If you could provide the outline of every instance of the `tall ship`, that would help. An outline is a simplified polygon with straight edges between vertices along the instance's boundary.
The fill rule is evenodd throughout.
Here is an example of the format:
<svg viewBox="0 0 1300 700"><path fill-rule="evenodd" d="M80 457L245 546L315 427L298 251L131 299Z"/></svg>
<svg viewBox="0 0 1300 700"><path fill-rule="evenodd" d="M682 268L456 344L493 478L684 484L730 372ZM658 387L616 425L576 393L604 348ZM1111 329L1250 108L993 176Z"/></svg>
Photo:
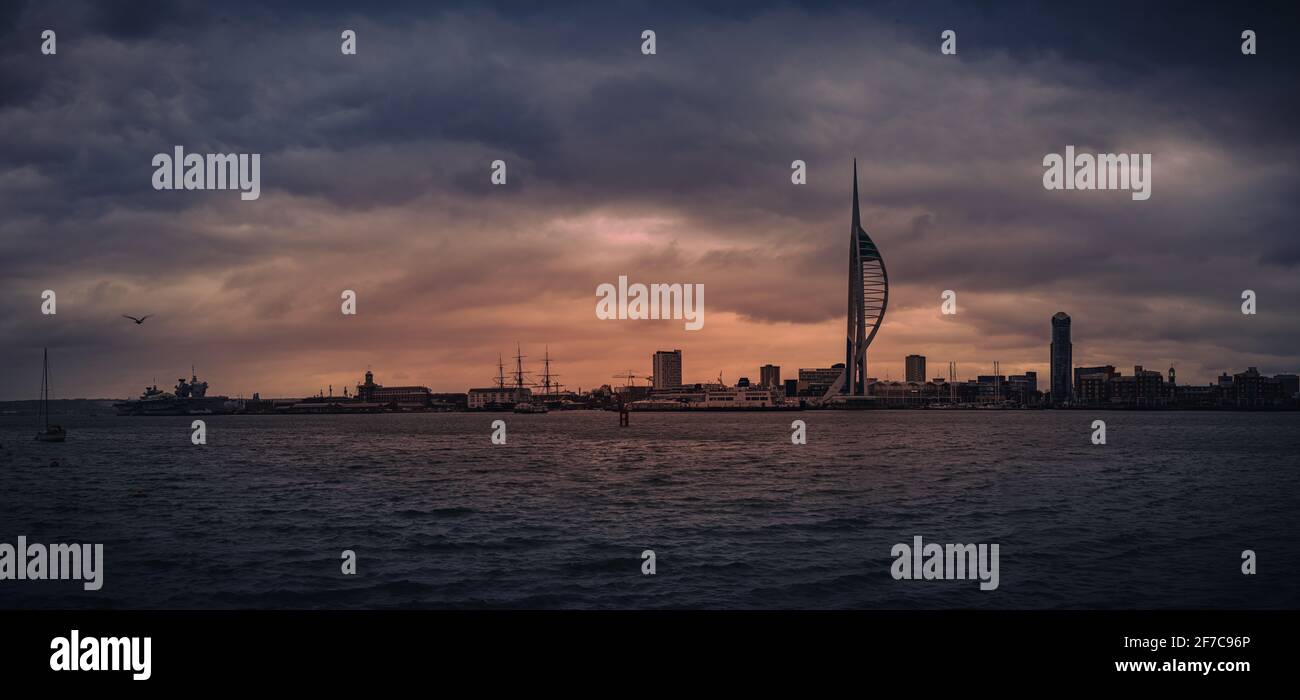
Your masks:
<svg viewBox="0 0 1300 700"><path fill-rule="evenodd" d="M493 379L494 387L470 388L467 393L467 406L468 410L497 411L512 411L516 413L535 414L547 413L551 410L563 410L587 408L587 404L578 401L578 394L565 390L559 382L555 381L560 375L551 372L551 360L548 347L544 354L541 381L535 384L529 380L530 373L524 370L522 350L517 343L516 366L513 373L513 383L508 379L504 363L500 355L498 359L498 375Z"/></svg>
<svg viewBox="0 0 1300 700"><path fill-rule="evenodd" d="M180 377L172 392L161 391L156 384L146 388L138 399L123 401L114 405L119 415L136 415L179 416L225 414L237 412L241 402L226 396L207 396L208 385L207 381L200 381L193 369L190 381Z"/></svg>

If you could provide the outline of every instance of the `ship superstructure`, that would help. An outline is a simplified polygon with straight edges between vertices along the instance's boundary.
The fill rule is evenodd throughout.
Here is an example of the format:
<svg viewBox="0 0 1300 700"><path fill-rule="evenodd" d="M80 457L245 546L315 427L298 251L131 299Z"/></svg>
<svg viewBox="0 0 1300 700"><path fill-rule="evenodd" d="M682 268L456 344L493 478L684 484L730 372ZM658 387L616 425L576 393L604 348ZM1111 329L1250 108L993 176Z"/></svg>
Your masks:
<svg viewBox="0 0 1300 700"><path fill-rule="evenodd" d="M145 388L140 398L121 402L114 405L119 415L202 415L232 413L238 409L239 402L226 396L207 396L209 384L198 379L193 367L190 379L179 378L172 392L161 391L156 384Z"/></svg>

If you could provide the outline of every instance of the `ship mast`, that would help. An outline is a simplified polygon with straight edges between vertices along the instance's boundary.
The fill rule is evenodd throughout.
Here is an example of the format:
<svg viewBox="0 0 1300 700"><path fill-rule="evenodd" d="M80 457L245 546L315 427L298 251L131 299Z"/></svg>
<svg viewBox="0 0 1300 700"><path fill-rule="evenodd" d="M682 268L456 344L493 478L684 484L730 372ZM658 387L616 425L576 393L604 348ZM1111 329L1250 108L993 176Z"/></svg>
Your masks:
<svg viewBox="0 0 1300 700"><path fill-rule="evenodd" d="M515 357L516 361L515 378L515 391L514 400L519 403L522 399L524 384L524 373L522 367L522 360L524 357L521 353L521 348L517 342L517 353Z"/></svg>
<svg viewBox="0 0 1300 700"><path fill-rule="evenodd" d="M560 385L556 382L552 381L560 375L551 374L549 368L549 348L547 345L544 356L543 363L542 387L545 395L550 396L560 391Z"/></svg>

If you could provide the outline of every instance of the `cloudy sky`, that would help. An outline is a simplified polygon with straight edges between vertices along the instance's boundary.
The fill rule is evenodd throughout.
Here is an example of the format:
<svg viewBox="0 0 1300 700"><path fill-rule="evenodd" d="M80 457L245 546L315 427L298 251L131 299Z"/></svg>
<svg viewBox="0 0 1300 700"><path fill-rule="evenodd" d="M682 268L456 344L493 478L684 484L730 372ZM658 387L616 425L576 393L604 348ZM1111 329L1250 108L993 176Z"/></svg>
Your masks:
<svg viewBox="0 0 1300 700"><path fill-rule="evenodd" d="M956 360L961 375L1048 369L1049 317L1061 309L1073 316L1075 364L1177 366L1181 380L1206 382L1222 370L1300 371L1300 176L1295 12L1250 2L1199 10L1185 3L1087 3L1073 9L1038 3L694 3L612 2L593 3L277 3L273 10L242 2L4 3L0 12L0 399L36 397L42 347L50 347L57 397L127 397L155 379L168 387L194 364L216 394L294 396L354 384L369 365L380 382L454 391L489 384L498 358L521 344L531 370L546 345L567 388L591 388L626 370L649 375L653 350L681 348L687 381L757 377L760 364L821 368L843 359L852 158L859 160L864 225L882 250L892 283L888 315L869 353L869 375L900 378L907 353L926 354L934 377ZM1152 197L1136 202L1125 192L1045 191L1042 158L1069 145L1084 151L1154 154ZM599 321L594 314L596 287L623 274L635 281L705 284L705 328L687 332L680 321ZM261 153L261 199L244 202L232 191L154 191L152 157L178 145L190 152ZM1241 30L1258 31L1259 54L1241 55ZM958 56L940 55L942 30L957 31ZM358 291L358 315L339 313L344 288ZM358 32L358 55L339 52L344 28ZM957 291L958 315L940 315L940 294ZM790 184L790 163L807 161L808 184ZM657 56L640 54L643 29L657 32ZM57 55L39 52L43 29L57 31ZM507 162L508 184L492 186L490 162ZM1244 289L1258 293L1258 315L1239 312ZM57 315L40 314L44 289L58 294ZM139 327L119 315L155 314Z"/></svg>

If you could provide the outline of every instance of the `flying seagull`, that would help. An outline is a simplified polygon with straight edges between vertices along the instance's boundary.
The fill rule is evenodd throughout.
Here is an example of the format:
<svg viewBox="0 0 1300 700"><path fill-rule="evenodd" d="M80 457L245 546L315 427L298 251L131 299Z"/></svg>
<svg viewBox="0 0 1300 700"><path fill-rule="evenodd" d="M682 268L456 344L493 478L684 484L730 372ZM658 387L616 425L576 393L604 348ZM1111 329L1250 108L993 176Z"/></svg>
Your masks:
<svg viewBox="0 0 1300 700"><path fill-rule="evenodd" d="M152 316L151 314L138 318L127 315L121 315L125 318L127 318L135 322L135 324L140 325L148 318Z"/></svg>

